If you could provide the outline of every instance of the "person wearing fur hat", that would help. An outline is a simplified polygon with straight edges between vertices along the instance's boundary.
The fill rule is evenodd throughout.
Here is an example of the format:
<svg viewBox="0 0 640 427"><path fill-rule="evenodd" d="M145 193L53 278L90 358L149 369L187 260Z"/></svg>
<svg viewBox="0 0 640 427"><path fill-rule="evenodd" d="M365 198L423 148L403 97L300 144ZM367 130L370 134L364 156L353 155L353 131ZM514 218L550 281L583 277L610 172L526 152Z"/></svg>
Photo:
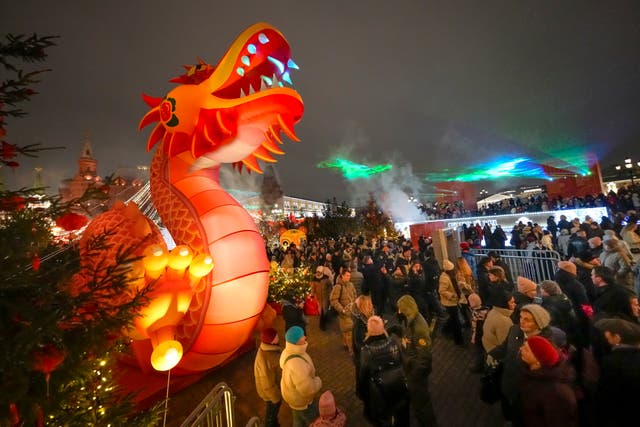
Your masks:
<svg viewBox="0 0 640 427"><path fill-rule="evenodd" d="M261 333L261 342L254 363L254 373L256 390L260 398L265 401L266 407L265 426L274 427L280 426L277 417L281 403L280 383L281 371L279 364L281 349L279 345L279 337L277 331L273 328L264 328Z"/></svg>
<svg viewBox="0 0 640 427"><path fill-rule="evenodd" d="M520 393L522 397L522 419L524 427L555 426L579 426L579 419L577 405L577 400L573 385L575 377L575 371L562 354L550 341L539 335L535 335L526 340L521 347L520 352L521 360L526 364L527 368L524 373L520 387Z"/></svg>
<svg viewBox="0 0 640 427"><path fill-rule="evenodd" d="M282 370L282 377L280 382L282 397L292 410L292 426L297 427L306 427L318 417L318 408L314 400L315 396L322 387L322 380L317 376L314 364L307 352L308 343L303 329L298 326L293 326L287 330L285 335L286 345L280 357L279 364Z"/></svg>
<svg viewBox="0 0 640 427"><path fill-rule="evenodd" d="M360 369L356 384L356 394L363 401L365 417L373 424L377 426L400 426L409 425L409 397L402 363L400 347L394 340L390 339L385 329L383 319L378 316L371 316L367 322L367 335L360 356Z"/></svg>
<svg viewBox="0 0 640 427"><path fill-rule="evenodd" d="M640 334L640 324L621 319L610 318L597 321L594 326L602 332L612 351L603 357L600 367L600 376L596 391L595 406L596 420L598 426L620 426L629 424L629 420L637 414L638 400L640 393Z"/></svg>
<svg viewBox="0 0 640 427"><path fill-rule="evenodd" d="M460 305L467 303L464 289L470 289L451 261L446 258L443 262L443 271L440 276L439 281L439 288L440 302L447 312L448 318L442 330L443 333L451 336L457 345L464 346L463 331L463 327L461 319Z"/></svg>
<svg viewBox="0 0 640 427"><path fill-rule="evenodd" d="M336 406L334 397L331 391L327 390L319 397L319 416L309 427L344 427L346 424L346 415L343 410Z"/></svg>
<svg viewBox="0 0 640 427"><path fill-rule="evenodd" d="M565 336L561 331L553 329L550 325L550 315L542 306L535 304L529 304L521 308L519 323L512 325L506 339L489 353L487 361L490 365L497 362L503 363L503 372L501 380L502 404L503 415L507 421L512 421L514 426L523 426L522 411L522 403L520 391L520 386L525 370L525 366L519 356L520 349L525 341L533 336L540 335L552 341L555 339L559 340Z"/></svg>
<svg viewBox="0 0 640 427"><path fill-rule="evenodd" d="M428 377L432 370L432 341L431 336L433 327L429 325L419 312L416 302L410 295L404 295L397 302L397 311L400 321L403 326L401 351L403 355L403 364L407 380L407 385L409 390L411 411L421 426L437 426L437 423L428 385Z"/></svg>

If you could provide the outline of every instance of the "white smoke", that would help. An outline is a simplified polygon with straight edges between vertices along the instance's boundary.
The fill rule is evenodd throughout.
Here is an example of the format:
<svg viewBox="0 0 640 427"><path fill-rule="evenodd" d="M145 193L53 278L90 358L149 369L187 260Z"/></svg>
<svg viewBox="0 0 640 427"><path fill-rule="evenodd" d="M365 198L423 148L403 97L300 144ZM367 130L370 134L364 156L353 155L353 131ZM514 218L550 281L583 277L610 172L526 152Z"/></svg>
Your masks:
<svg viewBox="0 0 640 427"><path fill-rule="evenodd" d="M255 193L260 194L263 175L255 173L249 175L245 170L241 173L231 167L231 165L224 165L220 168L219 177L219 181L222 187L227 191L233 191L245 193Z"/></svg>
<svg viewBox="0 0 640 427"><path fill-rule="evenodd" d="M418 208L415 202L420 202L420 195L424 193L422 180L414 175L411 164L405 161L400 154L389 152L380 153L384 158L366 158L359 153L366 150L370 140L362 126L351 120L347 125L340 146L334 150L340 157L370 166L378 164L391 164L392 168L379 174L366 178L347 181L350 198L349 205L356 207L365 206L371 195L380 208L391 218L394 223L403 222L419 222L424 220L424 216Z"/></svg>

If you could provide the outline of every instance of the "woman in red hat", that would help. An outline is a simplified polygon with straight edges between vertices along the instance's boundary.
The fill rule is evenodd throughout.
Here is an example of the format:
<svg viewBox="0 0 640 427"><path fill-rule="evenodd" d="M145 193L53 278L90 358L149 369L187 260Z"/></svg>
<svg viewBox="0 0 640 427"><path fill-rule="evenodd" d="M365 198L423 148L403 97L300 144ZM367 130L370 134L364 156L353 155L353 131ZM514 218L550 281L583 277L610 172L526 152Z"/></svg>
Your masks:
<svg viewBox="0 0 640 427"><path fill-rule="evenodd" d="M520 350L521 358L528 368L523 377L521 384L522 421L524 426L566 427L579 425L576 396L572 385L575 378L575 372L573 368L551 342L541 335L535 335L528 338Z"/></svg>

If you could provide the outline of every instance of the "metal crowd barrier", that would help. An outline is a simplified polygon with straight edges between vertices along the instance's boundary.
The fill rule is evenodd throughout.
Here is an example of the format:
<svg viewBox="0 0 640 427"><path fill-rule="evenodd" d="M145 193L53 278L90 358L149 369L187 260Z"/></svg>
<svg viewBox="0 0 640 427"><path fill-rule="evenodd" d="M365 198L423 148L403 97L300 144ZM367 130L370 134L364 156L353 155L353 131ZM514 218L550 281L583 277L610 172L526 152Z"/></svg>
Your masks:
<svg viewBox="0 0 640 427"><path fill-rule="evenodd" d="M561 256L557 251L539 250L505 249L473 249L474 256L478 259L485 257L489 252L493 251L499 253L501 258L511 270L512 277L515 282L517 276L522 276L528 278L537 283L547 280L553 280L557 269L557 263L562 260Z"/></svg>
<svg viewBox="0 0 640 427"><path fill-rule="evenodd" d="M208 394L183 422L180 427L234 427L234 407L235 397L230 387L226 383L222 382L214 387L212 391Z"/></svg>

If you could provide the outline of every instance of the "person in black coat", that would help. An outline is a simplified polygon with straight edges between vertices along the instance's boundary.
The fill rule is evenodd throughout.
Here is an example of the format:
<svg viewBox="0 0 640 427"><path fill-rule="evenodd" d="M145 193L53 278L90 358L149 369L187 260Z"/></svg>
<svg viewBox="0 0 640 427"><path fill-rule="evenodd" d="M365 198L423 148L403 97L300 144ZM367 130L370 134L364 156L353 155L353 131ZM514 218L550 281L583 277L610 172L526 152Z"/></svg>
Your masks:
<svg viewBox="0 0 640 427"><path fill-rule="evenodd" d="M577 267L573 262L567 261L559 261L555 277L555 281L560 287L563 293L568 296L571 301L576 312L582 309L584 305L590 305L585 288L577 279Z"/></svg>
<svg viewBox="0 0 640 427"><path fill-rule="evenodd" d="M425 288L426 292L425 297L425 301L427 308L427 315L425 318L429 323L435 318L445 317L445 312L440 303L438 291L438 285L441 272L440 266L433 252L433 248L430 246L425 253L425 257L421 264L425 281Z"/></svg>
<svg viewBox="0 0 640 427"><path fill-rule="evenodd" d="M384 326L383 320L378 316L371 316L367 322L367 333L361 350L359 363L360 367L356 385L356 394L363 401L365 417L375 426L409 426L409 394L406 385L406 379L402 365L401 351L399 345L393 340L389 338ZM388 375L381 375L383 370Z"/></svg>
<svg viewBox="0 0 640 427"><path fill-rule="evenodd" d="M491 282L489 278L489 271L493 266L493 261L489 256L482 258L478 261L476 274L477 276L477 282L478 292L481 299L490 309L491 306L491 297L490 292Z"/></svg>
<svg viewBox="0 0 640 427"><path fill-rule="evenodd" d="M498 251L489 251L488 256L493 260L493 266L501 267L505 271L506 280L510 283L514 283L513 276L510 268L506 262L502 258Z"/></svg>
<svg viewBox="0 0 640 427"><path fill-rule="evenodd" d="M387 272L383 264L375 263L371 256L365 256L364 260L364 264L362 272L363 276L363 281L361 285L362 293L366 295L370 295L376 312L381 315L385 312L385 305L387 298L387 293L384 276Z"/></svg>
<svg viewBox="0 0 640 427"><path fill-rule="evenodd" d="M545 280L540 285L542 297L542 307L548 311L551 317L550 324L563 330L567 335L569 342L575 343L575 335L577 332L577 318L571 300L564 294L559 286L556 282L549 280Z"/></svg>
<svg viewBox="0 0 640 427"><path fill-rule="evenodd" d="M603 319L595 323L596 328L602 332L612 351L603 357L597 389L595 402L596 424L603 427L628 425L630 419L634 419L638 406L638 398L640 394L640 324L620 319Z"/></svg>
<svg viewBox="0 0 640 427"><path fill-rule="evenodd" d="M427 302L427 285L421 263L415 259L412 264L408 273L408 293L413 297L417 304L420 312L426 320L429 313ZM394 308L395 306L395 300L394 302Z"/></svg>
<svg viewBox="0 0 640 427"><path fill-rule="evenodd" d="M286 298L281 301L282 307L282 313L283 319L285 323L285 331L289 330L293 326L297 326L301 327L306 335L306 327L307 321L303 311L304 301L297 301L292 298Z"/></svg>

